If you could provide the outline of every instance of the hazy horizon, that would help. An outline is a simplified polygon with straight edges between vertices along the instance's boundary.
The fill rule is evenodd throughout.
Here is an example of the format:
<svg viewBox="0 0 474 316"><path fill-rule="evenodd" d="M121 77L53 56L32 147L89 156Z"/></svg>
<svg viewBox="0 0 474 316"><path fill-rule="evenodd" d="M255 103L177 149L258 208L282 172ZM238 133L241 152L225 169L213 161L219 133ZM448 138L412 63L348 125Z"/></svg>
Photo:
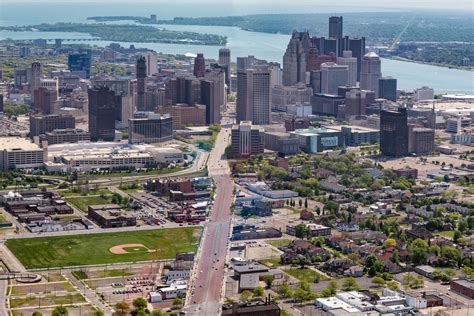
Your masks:
<svg viewBox="0 0 474 316"><path fill-rule="evenodd" d="M367 0L362 2L358 2L351 0L340 0L334 5L328 5L326 1L297 0L293 1L289 5L287 0L259 0L257 4L254 0L202 0L198 2L189 0L179 0L173 2L173 5L181 4L186 5L193 5L206 6L211 5L240 7L244 6L249 9L256 8L261 8L268 5L269 13L282 8L291 8L291 13L298 13L298 9L303 11L299 13L308 13L307 10L313 7L332 8L336 11L347 7L365 9L378 9L385 10L389 9L400 10L424 10L428 11L439 10L462 11L469 10L474 12L474 2L469 0L457 0L454 7L452 3L441 0L434 0L430 1L424 0L419 1L401 0L395 2L388 0ZM32 0L3 0L1 4L42 4L51 3L59 5L78 4L99 4L103 5L107 3L114 4L129 4L128 0L104 0L100 1L94 0L83 0L79 1L69 0L50 0L46 1ZM169 1L159 0L139 0L134 4L148 4L152 5L169 4Z"/></svg>

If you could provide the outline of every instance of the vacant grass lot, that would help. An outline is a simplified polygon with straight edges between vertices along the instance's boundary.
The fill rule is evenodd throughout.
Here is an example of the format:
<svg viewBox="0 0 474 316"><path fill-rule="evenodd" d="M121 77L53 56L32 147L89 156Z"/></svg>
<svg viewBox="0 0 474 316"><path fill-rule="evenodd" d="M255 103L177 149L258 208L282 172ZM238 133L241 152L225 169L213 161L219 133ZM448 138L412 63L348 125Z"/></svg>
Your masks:
<svg viewBox="0 0 474 316"><path fill-rule="evenodd" d="M109 196L105 196L103 197L99 196L95 196L73 197L68 197L64 198L65 200L76 207L81 211L85 213L87 213L88 209L87 208L88 205L95 205L110 204L111 202L111 197L109 194Z"/></svg>
<svg viewBox="0 0 474 316"><path fill-rule="evenodd" d="M315 280L317 275L319 275L319 279L320 281L327 280L328 278L311 269L307 268L291 268L289 269L285 269L284 272L300 280L300 281L304 281L309 283L313 283Z"/></svg>
<svg viewBox="0 0 474 316"><path fill-rule="evenodd" d="M192 227L178 228L122 232L49 237L21 239L8 239L5 244L27 269L82 265L105 264L127 262L136 262L149 260L168 259L174 258L177 252L192 252L196 251L201 233L201 228ZM142 252L122 254L114 254L109 251L111 247L124 244L142 244L150 249L157 250L153 252Z"/></svg>

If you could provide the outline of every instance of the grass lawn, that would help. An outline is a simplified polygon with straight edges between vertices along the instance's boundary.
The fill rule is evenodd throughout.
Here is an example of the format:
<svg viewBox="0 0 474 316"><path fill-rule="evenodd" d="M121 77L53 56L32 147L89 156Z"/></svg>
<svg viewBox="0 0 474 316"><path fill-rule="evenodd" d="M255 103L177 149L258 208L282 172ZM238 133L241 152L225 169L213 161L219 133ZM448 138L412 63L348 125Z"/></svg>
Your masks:
<svg viewBox="0 0 474 316"><path fill-rule="evenodd" d="M267 258L259 260L258 262L270 268L275 268L280 266L281 264L280 259L279 257L276 257L272 258Z"/></svg>
<svg viewBox="0 0 474 316"><path fill-rule="evenodd" d="M0 224L9 224L11 223L4 214L0 213Z"/></svg>
<svg viewBox="0 0 474 316"><path fill-rule="evenodd" d="M266 244L267 243L275 247L278 247L283 246L281 247L288 246L291 242L293 240L288 239L276 239L272 240L266 240Z"/></svg>
<svg viewBox="0 0 474 316"><path fill-rule="evenodd" d="M454 230L450 231L446 231L438 232L434 233L434 235L439 236L448 237L446 238L453 239L454 235Z"/></svg>
<svg viewBox="0 0 474 316"><path fill-rule="evenodd" d="M73 196L82 197L93 195L111 195L112 193L110 190L106 189L90 190L90 191L86 193L76 192L69 189L67 190L61 191L59 192L62 197L69 197Z"/></svg>
<svg viewBox="0 0 474 316"><path fill-rule="evenodd" d="M327 277L324 276L311 269L307 268L291 268L289 269L285 269L284 272L300 280L301 281L305 281L309 283L313 283L317 275L319 275L320 279L320 281L327 280Z"/></svg>
<svg viewBox="0 0 474 316"><path fill-rule="evenodd" d="M76 207L81 211L85 213L87 213L87 206L89 205L93 205L110 204L111 202L111 196L105 196L105 198L100 196L84 196L82 197L66 197L65 200L70 203Z"/></svg>
<svg viewBox="0 0 474 316"><path fill-rule="evenodd" d="M196 252L202 229L194 227L146 230L123 232L48 237L20 239L8 239L5 244L27 269L55 267L62 267L80 265L107 264L125 262L136 262L148 260L169 259L174 258L177 252ZM114 254L108 249L125 244L142 244L155 252L146 252L119 254Z"/></svg>

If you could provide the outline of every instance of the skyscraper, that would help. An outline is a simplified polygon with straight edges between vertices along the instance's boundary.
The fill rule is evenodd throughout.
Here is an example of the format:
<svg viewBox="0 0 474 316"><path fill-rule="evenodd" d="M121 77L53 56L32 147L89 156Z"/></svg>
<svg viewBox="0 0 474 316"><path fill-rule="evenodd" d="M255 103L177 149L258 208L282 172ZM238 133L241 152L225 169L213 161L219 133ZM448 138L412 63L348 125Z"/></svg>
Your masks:
<svg viewBox="0 0 474 316"><path fill-rule="evenodd" d="M369 52L364 56L362 60L360 80L360 85L361 89L366 90L370 90L376 92L376 96L378 93L378 80L382 77L381 68L381 61L378 55L373 52Z"/></svg>
<svg viewBox="0 0 474 316"><path fill-rule="evenodd" d="M29 79L30 91L32 100L34 103L34 91L39 88L41 87L42 66L40 62L33 62L31 66L31 78Z"/></svg>
<svg viewBox="0 0 474 316"><path fill-rule="evenodd" d="M136 62L136 66L137 88L137 99L136 104L138 112L139 111L146 111L145 102L146 79L147 77L147 65L146 58L143 56L139 56Z"/></svg>
<svg viewBox="0 0 474 316"><path fill-rule="evenodd" d="M113 141L115 138L115 126L116 104L120 101L120 97L115 95L115 93L107 87L101 87L88 89L89 108L89 131L91 135L91 140L96 141L100 140L107 141Z"/></svg>
<svg viewBox="0 0 474 316"><path fill-rule="evenodd" d="M331 16L329 19L329 37L338 39L343 37L343 17L341 16Z"/></svg>
<svg viewBox="0 0 474 316"><path fill-rule="evenodd" d="M357 59L358 58L352 57L352 52L350 51L344 51L342 57L337 57L337 62L335 62L339 65L344 65L348 66L348 85L352 87L357 85Z"/></svg>
<svg viewBox="0 0 474 316"><path fill-rule="evenodd" d="M309 52L311 44L310 37L308 32L298 32L294 31L288 45L285 53L283 57L283 85L288 86L293 85L299 82L306 82L306 62Z"/></svg>
<svg viewBox="0 0 474 316"><path fill-rule="evenodd" d="M29 135L32 139L34 136L38 136L47 132L50 132L56 129L62 129L75 128L75 118L71 115L32 115L29 117L30 123L30 131Z"/></svg>
<svg viewBox="0 0 474 316"><path fill-rule="evenodd" d="M150 76L155 74L158 73L158 64L157 66L158 60L158 56L154 53L148 53L143 55L145 57L146 61L146 70L147 76Z"/></svg>
<svg viewBox="0 0 474 316"><path fill-rule="evenodd" d="M218 103L216 89L216 85L214 81L208 80L201 80L201 101L206 107L206 125L214 124L219 123L220 119L220 107Z"/></svg>
<svg viewBox="0 0 474 316"><path fill-rule="evenodd" d="M205 70L205 61L204 57L202 53L198 53L194 60L194 70L193 72L194 76L199 77L197 78L204 77Z"/></svg>
<svg viewBox="0 0 474 316"><path fill-rule="evenodd" d="M219 51L219 58L218 63L221 65L230 65L231 61L231 53L230 49L226 48L220 48Z"/></svg>
<svg viewBox="0 0 474 316"><path fill-rule="evenodd" d="M237 122L246 121L250 121L254 124L270 124L271 115L270 100L270 73L267 67L260 67L237 71L237 102L236 106L237 118Z"/></svg>
<svg viewBox="0 0 474 316"><path fill-rule="evenodd" d="M55 110L55 103L58 98L58 91L53 89L53 90L48 89L43 87L39 87L33 92L34 98L34 107L35 111L44 114L54 114Z"/></svg>
<svg viewBox="0 0 474 316"><path fill-rule="evenodd" d="M227 87L227 93L231 93L231 72L230 68L231 60L231 54L230 49L226 48L223 48L219 49L219 58L218 62L221 67L225 70L225 83Z"/></svg>
<svg viewBox="0 0 474 316"><path fill-rule="evenodd" d="M342 65L338 65L334 63L323 63L321 66L321 93L326 94L337 95L339 85L340 86L344 86L348 84L348 66Z"/></svg>
<svg viewBox="0 0 474 316"><path fill-rule="evenodd" d="M89 48L83 52L71 54L69 54L68 59L68 67L71 72L84 72L84 77L86 78L90 78L90 73L92 65L92 52Z"/></svg>
<svg viewBox="0 0 474 316"><path fill-rule="evenodd" d="M352 52L352 57L355 57L357 60L357 81L360 81L360 76L362 61L363 56L366 54L366 44L365 37L359 38L350 38L346 35L342 40L342 47L341 52L344 51L348 51L348 50Z"/></svg>
<svg viewBox="0 0 474 316"><path fill-rule="evenodd" d="M378 84L378 97L381 98L395 102L397 99L397 81L395 78L391 77L383 77L379 79Z"/></svg>
<svg viewBox="0 0 474 316"><path fill-rule="evenodd" d="M172 119L169 115L165 116L151 112L136 112L134 118L129 119L129 144L145 143L149 144L165 142L173 139Z"/></svg>
<svg viewBox="0 0 474 316"><path fill-rule="evenodd" d="M398 108L398 111L394 111L382 110L380 113L380 149L383 155L391 157L400 157L408 155L409 132L408 129L407 112L406 108Z"/></svg>

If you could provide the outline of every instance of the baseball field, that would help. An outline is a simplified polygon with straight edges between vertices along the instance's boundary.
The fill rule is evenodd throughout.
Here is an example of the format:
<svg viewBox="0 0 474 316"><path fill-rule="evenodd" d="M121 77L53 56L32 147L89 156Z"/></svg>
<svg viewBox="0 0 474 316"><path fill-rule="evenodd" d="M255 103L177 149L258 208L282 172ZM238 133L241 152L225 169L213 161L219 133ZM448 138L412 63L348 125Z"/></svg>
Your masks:
<svg viewBox="0 0 474 316"><path fill-rule="evenodd" d="M106 233L86 234L51 237L41 237L22 239L10 239L6 241L6 245L10 250L27 269L40 268L62 267L80 265L106 264L164 259L173 259L178 252L196 252L202 229L197 227L184 227L176 228ZM136 247L127 247L130 245L141 245ZM123 249L122 251L113 251L118 248Z"/></svg>

